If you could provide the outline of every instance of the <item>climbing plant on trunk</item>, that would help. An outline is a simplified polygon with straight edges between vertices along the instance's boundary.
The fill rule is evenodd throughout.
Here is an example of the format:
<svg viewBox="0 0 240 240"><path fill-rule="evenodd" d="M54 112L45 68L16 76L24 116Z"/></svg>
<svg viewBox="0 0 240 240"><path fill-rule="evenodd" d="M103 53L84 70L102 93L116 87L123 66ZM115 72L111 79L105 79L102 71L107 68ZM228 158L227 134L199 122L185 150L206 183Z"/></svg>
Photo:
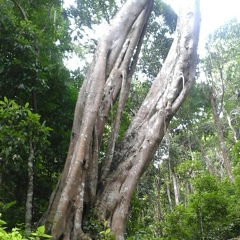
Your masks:
<svg viewBox="0 0 240 240"><path fill-rule="evenodd" d="M199 1L185 0L184 5L180 12L174 41L163 66L153 83L145 99L121 141L117 142L122 113L127 99L132 77L137 61L154 0L128 0L119 11L100 40L90 67L79 94L76 105L72 132L68 154L63 172L56 188L51 197L48 209L40 221L52 235L56 239L83 239L84 234L81 223L91 214L98 220L107 221L107 225L115 235L116 239L123 239L130 201L135 187L139 179L150 163L155 152L165 133L170 121L183 102L189 91L194 79L197 56L197 50L200 22ZM107 148L103 158L100 162L99 153L107 120L115 103L116 111L112 125Z"/></svg>

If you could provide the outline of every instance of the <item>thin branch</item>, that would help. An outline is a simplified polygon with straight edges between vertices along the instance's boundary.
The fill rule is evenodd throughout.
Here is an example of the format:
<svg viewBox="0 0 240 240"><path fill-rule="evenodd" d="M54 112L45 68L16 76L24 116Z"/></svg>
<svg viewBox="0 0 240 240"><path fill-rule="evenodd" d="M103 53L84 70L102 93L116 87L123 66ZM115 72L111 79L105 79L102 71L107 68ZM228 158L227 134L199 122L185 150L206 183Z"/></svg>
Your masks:
<svg viewBox="0 0 240 240"><path fill-rule="evenodd" d="M50 6L49 11L48 9L48 13L49 19L51 15L51 11L54 4L54 1L53 1ZM46 23L43 28L42 31L43 32L44 32L47 26L47 23Z"/></svg>
<svg viewBox="0 0 240 240"><path fill-rule="evenodd" d="M219 116L223 110L224 100L225 89L223 77L222 67L219 67L220 75L221 82L222 94L220 102L220 105Z"/></svg>
<svg viewBox="0 0 240 240"><path fill-rule="evenodd" d="M21 14L25 21L26 20L27 21L28 20L25 12L21 6L16 0L12 0L14 3L18 8Z"/></svg>

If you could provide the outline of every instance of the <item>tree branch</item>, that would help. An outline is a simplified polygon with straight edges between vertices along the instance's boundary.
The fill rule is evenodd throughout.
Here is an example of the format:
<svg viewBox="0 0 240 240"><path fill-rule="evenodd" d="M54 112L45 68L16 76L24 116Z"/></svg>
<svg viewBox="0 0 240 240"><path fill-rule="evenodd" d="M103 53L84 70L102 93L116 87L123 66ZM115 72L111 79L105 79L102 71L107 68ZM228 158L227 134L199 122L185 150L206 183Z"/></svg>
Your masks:
<svg viewBox="0 0 240 240"><path fill-rule="evenodd" d="M16 0L12 0L14 3L18 8L21 14L25 21L26 20L27 21L28 20L25 12L21 6Z"/></svg>
<svg viewBox="0 0 240 240"><path fill-rule="evenodd" d="M51 11L54 4L54 1L53 1L50 6L49 11L48 9L48 13L49 19L51 15ZM43 32L44 32L47 26L47 23L46 23L43 28L42 31Z"/></svg>

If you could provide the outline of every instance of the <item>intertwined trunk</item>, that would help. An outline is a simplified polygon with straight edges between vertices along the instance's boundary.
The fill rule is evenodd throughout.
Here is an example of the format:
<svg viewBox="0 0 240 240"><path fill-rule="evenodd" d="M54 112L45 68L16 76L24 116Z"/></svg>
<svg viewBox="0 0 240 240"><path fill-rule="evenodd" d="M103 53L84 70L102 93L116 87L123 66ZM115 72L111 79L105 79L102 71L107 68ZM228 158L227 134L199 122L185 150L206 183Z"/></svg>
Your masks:
<svg viewBox="0 0 240 240"><path fill-rule="evenodd" d="M121 9L101 39L96 51L94 58L79 94L76 106L70 146L64 170L57 186L51 197L48 209L40 222L45 224L47 229L55 239L83 239L82 220L89 214L90 209L94 209L94 217L99 220L106 221L117 239L123 239L130 201L135 187L139 179L148 166L155 152L165 133L171 119L183 102L193 82L197 58L197 50L200 18L199 13L199 0L184 0L184 9L180 12L175 39L165 62L142 105L125 134L121 142L117 143L118 133L122 112L126 102L133 72L134 72L142 41L153 4L153 0L128 0ZM109 112L116 101L118 101L116 114L112 127L104 160L99 164L99 151L106 122Z"/></svg>

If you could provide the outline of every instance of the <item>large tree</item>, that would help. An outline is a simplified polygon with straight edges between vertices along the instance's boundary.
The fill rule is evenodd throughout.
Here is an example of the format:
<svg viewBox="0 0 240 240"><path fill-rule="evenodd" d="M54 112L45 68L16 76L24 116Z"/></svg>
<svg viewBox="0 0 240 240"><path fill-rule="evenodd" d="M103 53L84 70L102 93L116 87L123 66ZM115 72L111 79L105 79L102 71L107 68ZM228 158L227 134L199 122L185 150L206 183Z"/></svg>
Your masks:
<svg viewBox="0 0 240 240"><path fill-rule="evenodd" d="M167 57L160 71L154 81L145 99L122 139L118 143L118 134L123 110L127 99L132 77L137 61L154 0L128 0L120 10L104 33L98 44L93 60L80 91L76 105L70 145L64 169L58 184L50 199L49 206L40 223L45 224L47 229L55 239L83 239L85 235L82 223L90 217L100 220L105 221L115 235L116 239L123 239L130 201L135 187L139 179L150 163L158 146L161 141L172 118L185 99L193 82L197 60L197 51L200 23L199 0L184 0L179 15L175 38ZM113 108L115 112L107 147L101 160L99 152L103 141L103 137L109 114L113 119Z"/></svg>

